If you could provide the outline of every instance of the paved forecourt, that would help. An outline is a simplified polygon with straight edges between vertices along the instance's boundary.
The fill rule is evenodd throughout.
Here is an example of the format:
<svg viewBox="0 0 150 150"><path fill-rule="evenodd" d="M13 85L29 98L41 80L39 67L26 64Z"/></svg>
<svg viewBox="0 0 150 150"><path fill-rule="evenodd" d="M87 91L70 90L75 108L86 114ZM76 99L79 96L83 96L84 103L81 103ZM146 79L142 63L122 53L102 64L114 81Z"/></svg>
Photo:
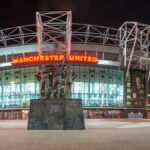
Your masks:
<svg viewBox="0 0 150 150"><path fill-rule="evenodd" d="M135 119L131 120L121 119L109 119L105 120L96 119L92 120L88 119L90 120L85 120L86 130L28 130L26 129L27 125L27 120L5 121L0 120L0 149L3 150L28 150L26 149L33 150L90 150L118 150L150 150L150 120L139 120Z"/></svg>
<svg viewBox="0 0 150 150"><path fill-rule="evenodd" d="M150 128L150 120L148 119L85 119L85 123L86 129L95 129L112 128ZM26 130L27 126L27 120L0 120L0 130L5 129L22 129Z"/></svg>

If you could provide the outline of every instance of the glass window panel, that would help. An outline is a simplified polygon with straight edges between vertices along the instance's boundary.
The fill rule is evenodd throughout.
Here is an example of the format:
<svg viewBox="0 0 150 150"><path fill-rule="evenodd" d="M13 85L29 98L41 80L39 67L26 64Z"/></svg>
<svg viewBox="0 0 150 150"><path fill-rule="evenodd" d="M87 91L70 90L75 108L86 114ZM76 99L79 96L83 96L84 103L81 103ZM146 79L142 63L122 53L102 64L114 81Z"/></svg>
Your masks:
<svg viewBox="0 0 150 150"><path fill-rule="evenodd" d="M76 79L75 80L72 87L72 93L72 97L75 97L75 95L73 93L81 93L83 94L78 94L76 95L76 98L82 98L84 106L96 106L94 107L101 106L115 106L122 107L123 105L124 91L123 87L124 83L124 74L123 70L117 70L108 68L104 68L81 66L80 67L76 73L80 74L80 77ZM86 75L83 77L84 73ZM89 102L89 103L87 102L88 100ZM81 76L82 73L82 78ZM85 100L86 98L86 102Z"/></svg>
<svg viewBox="0 0 150 150"><path fill-rule="evenodd" d="M26 68L18 68L6 70L1 70L0 72L0 76L1 80L0 81L4 81L2 82L0 82L0 99L1 97L3 107L23 107L23 104L27 101L33 98L38 98L39 96L39 81L36 80L35 75L38 71L39 70L38 67L30 67Z"/></svg>

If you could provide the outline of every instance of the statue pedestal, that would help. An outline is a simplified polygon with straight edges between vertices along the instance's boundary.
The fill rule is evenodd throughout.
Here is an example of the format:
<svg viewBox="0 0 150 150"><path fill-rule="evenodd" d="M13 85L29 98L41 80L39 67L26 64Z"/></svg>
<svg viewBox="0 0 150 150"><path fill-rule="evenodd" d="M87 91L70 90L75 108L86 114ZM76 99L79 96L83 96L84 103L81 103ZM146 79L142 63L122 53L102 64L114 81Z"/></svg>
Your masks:
<svg viewBox="0 0 150 150"><path fill-rule="evenodd" d="M57 130L61 129L68 130L80 130L85 129L83 111L81 101L80 99L64 99L66 100L58 99L40 99L36 100L31 100L30 103L30 109L28 121L28 129L33 130Z"/></svg>

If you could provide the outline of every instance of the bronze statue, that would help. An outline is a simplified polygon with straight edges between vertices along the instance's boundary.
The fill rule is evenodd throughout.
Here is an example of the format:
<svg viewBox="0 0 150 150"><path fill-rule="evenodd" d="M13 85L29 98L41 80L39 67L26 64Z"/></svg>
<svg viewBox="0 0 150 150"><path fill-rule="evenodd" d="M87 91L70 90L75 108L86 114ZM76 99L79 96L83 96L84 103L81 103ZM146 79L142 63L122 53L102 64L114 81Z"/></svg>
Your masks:
<svg viewBox="0 0 150 150"><path fill-rule="evenodd" d="M71 86L73 81L76 77L76 76L70 65L71 64L65 63L64 64L57 66L50 66L46 65L42 66L42 68L36 77L38 78L36 79L40 81L40 84L41 98L45 99L48 98L65 98L63 99L70 98L71 96Z"/></svg>

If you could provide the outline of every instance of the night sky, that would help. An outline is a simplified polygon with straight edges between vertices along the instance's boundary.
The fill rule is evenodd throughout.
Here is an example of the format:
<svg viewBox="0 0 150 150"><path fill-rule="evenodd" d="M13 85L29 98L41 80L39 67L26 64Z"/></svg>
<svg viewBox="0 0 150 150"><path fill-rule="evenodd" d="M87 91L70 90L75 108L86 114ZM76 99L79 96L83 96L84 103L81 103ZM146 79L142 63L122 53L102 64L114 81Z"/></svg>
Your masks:
<svg viewBox="0 0 150 150"><path fill-rule="evenodd" d="M1 0L0 7L0 29L21 25L32 24L36 23L35 22L35 12L38 11L46 11L71 10L73 13L73 22L81 23L94 24L106 26L114 27L118 28L124 21L136 21L141 22L146 24L150 24L150 1L148 0Z"/></svg>

